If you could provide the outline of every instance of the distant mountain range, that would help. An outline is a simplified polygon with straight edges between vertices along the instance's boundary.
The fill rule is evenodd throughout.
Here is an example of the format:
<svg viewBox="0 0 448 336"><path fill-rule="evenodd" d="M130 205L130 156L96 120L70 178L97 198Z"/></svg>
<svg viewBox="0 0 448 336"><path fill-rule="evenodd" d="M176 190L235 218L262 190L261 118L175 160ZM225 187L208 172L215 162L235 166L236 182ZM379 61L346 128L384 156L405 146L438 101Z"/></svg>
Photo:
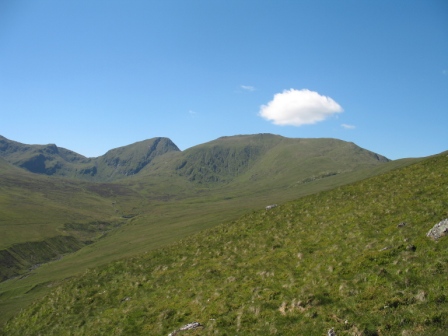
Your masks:
<svg viewBox="0 0 448 336"><path fill-rule="evenodd" d="M96 158L87 158L79 154L67 149L59 147L54 144L42 145L29 145L9 140L4 137L0 136L0 156L12 164L34 173L100 181L113 180L138 173L144 167L156 157L171 151L179 151L176 145L170 140L166 138L155 138L135 143L131 145L110 150L105 154Z"/></svg>
<svg viewBox="0 0 448 336"><path fill-rule="evenodd" d="M114 181L138 174L144 170L146 174L162 171L166 174L173 173L199 183L230 182L236 179L247 180L256 180L262 178L272 178L289 175L294 169L313 176L327 174L331 175L352 170L361 166L372 166L390 161L383 156L361 148L352 143L334 139L295 139L269 134L222 137L213 141L190 148L182 152L170 139L161 137L153 138L110 150L105 154L96 158L87 158L77 153L54 144L42 145L29 145L10 140L0 136L0 157L14 165L34 173L93 181Z"/></svg>

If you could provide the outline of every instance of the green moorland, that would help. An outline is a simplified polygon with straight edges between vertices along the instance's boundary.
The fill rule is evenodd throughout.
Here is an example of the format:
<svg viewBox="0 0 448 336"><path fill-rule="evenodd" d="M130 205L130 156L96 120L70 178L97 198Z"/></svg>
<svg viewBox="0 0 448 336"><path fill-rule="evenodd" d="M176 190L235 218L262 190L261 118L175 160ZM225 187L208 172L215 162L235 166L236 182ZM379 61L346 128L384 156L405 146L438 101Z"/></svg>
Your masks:
<svg viewBox="0 0 448 336"><path fill-rule="evenodd" d="M15 167L0 159L0 258L0 275L10 280L0 282L0 325L30 303L44 295L64 279L83 272L87 268L95 267L172 243L204 229L235 219L244 214L273 203L281 203L306 195L333 188L409 164L415 160L401 160L390 162L353 144L333 139L290 139L267 134L226 137L181 152L170 151L153 158L139 173L120 180L120 183L96 183L30 173ZM142 162L153 153L154 139L109 151L121 155L114 158L119 162ZM43 148L18 144L19 149L34 152ZM14 146L8 144L9 155L14 157ZM151 148L147 153L143 148Z"/></svg>
<svg viewBox="0 0 448 336"><path fill-rule="evenodd" d="M125 214L132 211L131 203L135 203L138 194L126 186L109 184L91 183L45 176L30 173L9 164L0 158L0 250L13 244L40 240L62 234L67 231L76 232L76 222L86 223L98 221L117 221ZM113 203L115 199L120 199L119 203Z"/></svg>
<svg viewBox="0 0 448 336"><path fill-rule="evenodd" d="M332 327L338 335L445 335L448 327L448 236L434 242L425 235L433 225L448 217L448 152L437 156L361 181L297 199L280 205L274 209L254 211L234 220L185 238L171 245L87 270L82 274L63 281L41 299L33 303L5 325L2 333L11 335L166 335L193 321L199 321L203 327L179 333L187 335L323 335Z"/></svg>
<svg viewBox="0 0 448 336"><path fill-rule="evenodd" d="M207 190L184 186L190 192L190 196L182 195L185 191L179 187L181 183L172 179L163 182L164 187L148 185L138 180L131 186L143 196L126 199L116 193L109 198L104 199L104 208L120 209L114 220L124 220L120 227L101 235L101 239L71 254L65 254L63 258L26 271L23 275L0 283L0 325L31 302L45 294L61 280L82 272L88 267L95 267L123 257L130 256L169 244L199 231L239 217L245 213L262 208L267 204L284 202L305 195L328 189L364 178L369 174L375 175L398 166L410 164L407 159L388 163L369 170L363 170L316 180L288 188L269 189L251 193L250 188L241 184L240 189L230 186L220 189ZM49 212L46 219L56 231L62 222L50 220L57 217L57 213ZM107 196L107 189L117 185L101 184L91 186L101 187L101 194ZM87 214L99 204L92 202L84 206ZM12 225L3 229L15 232L18 236L22 230ZM128 219L123 219L121 214L136 214L136 216ZM92 223L91 218L83 222L79 220L75 223ZM51 230L37 232L51 234ZM181 196L174 196L176 189ZM26 228L31 231L39 227ZM69 208L61 207L65 212ZM119 187L111 190L121 190ZM62 196L61 203L65 202ZM117 203L111 205L112 201Z"/></svg>
<svg viewBox="0 0 448 336"><path fill-rule="evenodd" d="M29 290L41 283L41 279L32 277L35 273L39 273L43 263L53 261L49 264L60 265L69 253L91 247L92 243L128 222L127 216L132 215L134 204L138 202L139 194L125 186L99 183L90 183L33 174L13 166L0 158L0 282L0 324L40 294ZM57 279L67 276L56 267L51 276Z"/></svg>

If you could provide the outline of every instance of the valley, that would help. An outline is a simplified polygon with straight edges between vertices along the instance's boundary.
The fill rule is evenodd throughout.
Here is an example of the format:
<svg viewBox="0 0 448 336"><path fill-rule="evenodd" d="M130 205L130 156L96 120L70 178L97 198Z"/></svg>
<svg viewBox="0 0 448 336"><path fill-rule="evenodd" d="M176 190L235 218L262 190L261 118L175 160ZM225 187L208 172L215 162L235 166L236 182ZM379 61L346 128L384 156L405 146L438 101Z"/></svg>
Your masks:
<svg viewBox="0 0 448 336"><path fill-rule="evenodd" d="M197 146L183 152L173 150L155 156L135 174L109 182L89 181L83 178L66 178L28 172L2 161L1 196L3 249L18 243L46 239L62 234L74 237L85 244L80 250L34 268L21 270L22 275L0 283L0 306L2 323L35 300L45 296L56 287L89 270L120 259L133 257L166 247L211 228L224 225L250 213L258 213L268 204L276 203L280 204L348 184L416 163L421 159L391 161L351 144L331 139L287 139L272 135L253 135L221 138L209 143ZM138 159L132 164L141 165ZM21 202L16 201L20 194Z"/></svg>

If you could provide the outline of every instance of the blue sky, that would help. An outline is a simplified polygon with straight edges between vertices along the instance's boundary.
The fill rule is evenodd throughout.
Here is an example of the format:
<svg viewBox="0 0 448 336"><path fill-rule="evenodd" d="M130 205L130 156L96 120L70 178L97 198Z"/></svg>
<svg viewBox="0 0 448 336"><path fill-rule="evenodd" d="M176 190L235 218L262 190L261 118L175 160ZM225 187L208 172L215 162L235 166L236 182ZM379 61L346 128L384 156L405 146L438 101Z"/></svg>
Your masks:
<svg viewBox="0 0 448 336"><path fill-rule="evenodd" d="M182 150L220 137L241 134L270 133L297 138L331 137L353 142L362 147L394 159L432 155L448 149L448 2L444 0L349 1L253 0L222 0L106 1L17 0L0 2L0 135L27 144L56 144L89 157L103 155L107 150L158 136L168 137Z"/></svg>

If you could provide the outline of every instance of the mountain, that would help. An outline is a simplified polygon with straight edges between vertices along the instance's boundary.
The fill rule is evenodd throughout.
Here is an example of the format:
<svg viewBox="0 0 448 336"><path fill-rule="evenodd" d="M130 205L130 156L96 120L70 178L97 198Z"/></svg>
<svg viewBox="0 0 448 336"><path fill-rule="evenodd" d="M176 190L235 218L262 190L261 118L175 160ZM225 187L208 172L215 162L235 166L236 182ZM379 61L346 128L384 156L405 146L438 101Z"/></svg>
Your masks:
<svg viewBox="0 0 448 336"><path fill-rule="evenodd" d="M63 148L60 148L53 144L45 145L27 145L17 142L9 140L2 136L0 136L0 157L17 166L25 169L31 172L42 174L52 175L61 170L64 166L89 163L88 159L76 153Z"/></svg>
<svg viewBox="0 0 448 336"><path fill-rule="evenodd" d="M316 176L336 174L364 166L373 165L390 161L386 158L359 147L354 144L335 139L292 139L270 134L260 134L256 135L244 135L225 137L181 151L169 138L154 138L111 150L102 156L95 158L86 158L74 152L54 145L26 145L0 137L0 157L17 166L34 173L98 181L112 181L137 174L144 168L157 170L161 165L150 165L151 162L167 153L177 153L171 156L162 158L159 162L163 162L163 170L172 172L198 183L220 182L227 183L246 174L246 179L275 178L285 175L285 169L289 177L291 170L300 170L305 179L311 174Z"/></svg>
<svg viewBox="0 0 448 336"><path fill-rule="evenodd" d="M166 335L196 321L200 327L184 333L194 335L238 334L243 335L324 335L332 328L337 335L444 335L448 327L448 290L445 284L448 270L448 236L434 241L425 235L433 226L447 217L448 152L356 182L280 204L272 209L252 211L238 218L161 248L87 270L82 274L64 281L48 294L25 309L5 325L4 332L8 335L56 334L93 335L101 334Z"/></svg>
<svg viewBox="0 0 448 336"><path fill-rule="evenodd" d="M147 174L160 169L161 164L164 171L184 177L191 181L202 184L218 183L249 183L253 184L257 181L269 180L273 183L288 183L299 182L308 178L313 179L340 174L362 168L375 166L391 161L383 156L361 148L355 144L335 139L298 139L269 134L259 134L255 135L242 135L227 137L222 137L210 142L195 146L170 157L159 157L144 169Z"/></svg>
<svg viewBox="0 0 448 336"><path fill-rule="evenodd" d="M170 172L197 183L228 183L246 174L246 180L265 178L275 179L285 175L285 169L288 177L298 166L295 162L300 162L299 171L295 172L304 179L336 174L364 166L390 161L384 157L361 148L353 144L334 139L292 139L270 134L259 134L257 135L244 135L225 137L187 149L183 153L169 138L154 138L111 150L102 156L95 158L87 158L74 152L54 145L27 145L12 141L0 136L0 157L15 165L34 173L96 181L113 181L137 174L143 169ZM149 165L160 156L164 156L157 165ZM170 156L163 155L167 153L174 153ZM315 177L310 177L310 173Z"/></svg>
<svg viewBox="0 0 448 336"><path fill-rule="evenodd" d="M97 158L88 158L69 150L59 147L54 144L44 145L27 145L12 141L0 136L0 157L17 166L25 169L33 173L82 179L96 181L109 181L119 179L137 173L157 156L172 151L179 151L176 145L170 140L166 138L154 138L111 150L104 155Z"/></svg>
<svg viewBox="0 0 448 336"><path fill-rule="evenodd" d="M96 168L96 173L100 176L107 176L107 180L112 180L136 174L147 165L155 158L164 154L171 152L179 152L178 148L170 139L159 137L142 141L126 146L110 150L104 155L99 157L94 160L95 164L92 168L91 174Z"/></svg>

